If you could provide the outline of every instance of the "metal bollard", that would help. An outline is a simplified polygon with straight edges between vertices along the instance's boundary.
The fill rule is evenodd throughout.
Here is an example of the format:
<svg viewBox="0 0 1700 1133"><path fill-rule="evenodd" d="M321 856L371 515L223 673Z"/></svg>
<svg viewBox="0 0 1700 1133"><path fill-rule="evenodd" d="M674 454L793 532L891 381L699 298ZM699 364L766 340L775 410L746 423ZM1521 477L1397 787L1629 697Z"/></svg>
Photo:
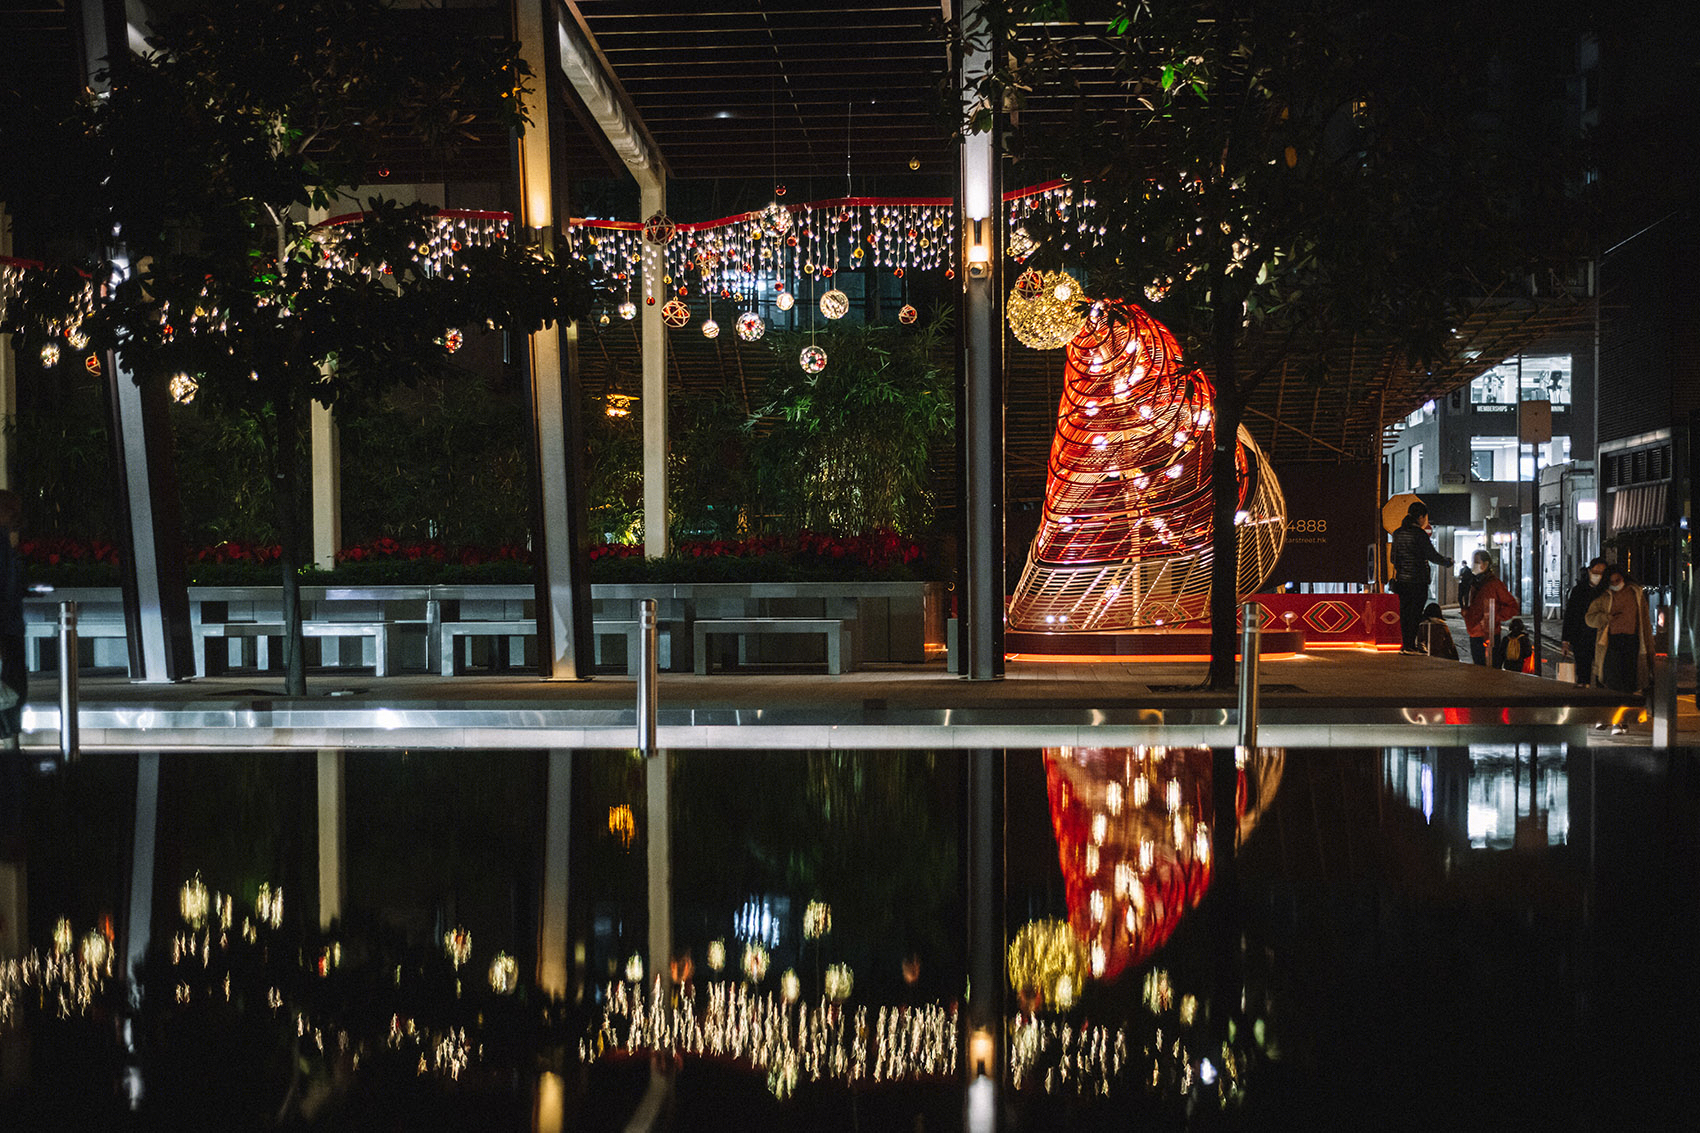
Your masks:
<svg viewBox="0 0 1700 1133"><path fill-rule="evenodd" d="M645 756L657 755L658 671L658 638L657 605L654 599L644 599L640 601L639 620L639 651L635 662L637 682L637 714L638 750Z"/></svg>
<svg viewBox="0 0 1700 1133"><path fill-rule="evenodd" d="M69 761L79 755L78 712L78 637L77 630L78 604L73 601L62 601L60 605L58 643L60 731L60 753L62 761Z"/></svg>
<svg viewBox="0 0 1700 1133"><path fill-rule="evenodd" d="M1259 648L1262 607L1254 602L1247 602L1242 605L1241 665L1239 679L1238 714L1238 746L1248 752L1256 747L1257 737Z"/></svg>

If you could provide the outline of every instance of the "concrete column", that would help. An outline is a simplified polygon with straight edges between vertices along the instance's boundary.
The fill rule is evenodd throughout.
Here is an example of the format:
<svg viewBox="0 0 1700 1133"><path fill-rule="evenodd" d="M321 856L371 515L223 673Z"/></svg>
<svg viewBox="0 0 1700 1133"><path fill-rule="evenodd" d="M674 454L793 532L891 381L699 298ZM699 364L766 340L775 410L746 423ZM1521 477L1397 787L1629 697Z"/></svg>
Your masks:
<svg viewBox="0 0 1700 1133"><path fill-rule="evenodd" d="M578 404L577 327L555 324L530 336L529 351L537 487L532 546L536 575L539 670L544 679L573 680L588 677L593 655L589 594L583 462L583 433ZM553 251L557 216L550 141L550 105L545 95L547 79L556 69L559 49L547 33L543 0L516 0L515 31L521 54L539 81L526 99L531 125L521 137L519 147L519 185L525 233Z"/></svg>
<svg viewBox="0 0 1700 1133"><path fill-rule="evenodd" d="M987 132L963 134L960 165L962 230L958 269L963 286L958 418L958 458L962 520L962 604L959 609L961 674L972 679L1000 679L1004 672L1004 445L1002 279L1004 233L998 122L1001 109L993 106L993 128ZM990 66L993 47L982 43L982 49L969 51L960 61L959 80L966 110L976 103L968 84ZM990 0L971 0L964 8L963 21L973 27L976 9L986 7Z"/></svg>
<svg viewBox="0 0 1700 1133"><path fill-rule="evenodd" d="M310 428L311 496L312 500L312 554L315 565L324 571L335 568L335 556L341 545L340 462L339 430L331 410L315 401L311 403Z"/></svg>
<svg viewBox="0 0 1700 1133"><path fill-rule="evenodd" d="M131 982L130 995L132 1006L139 1003L140 991L134 980L136 971L145 958L150 942L153 894L155 879L155 855L158 809L160 754L156 752L144 752L137 755L136 804L129 888L125 962L123 978Z"/></svg>
<svg viewBox="0 0 1700 1133"><path fill-rule="evenodd" d="M667 469L669 449L666 367L667 336L660 309L666 268L663 249L644 243L641 280L644 299L655 295L657 303L652 305L642 300L642 378L640 407L643 433L643 522L645 557L665 556L669 550ZM642 217L666 210L665 178L658 172L644 172L639 177Z"/></svg>
<svg viewBox="0 0 1700 1133"><path fill-rule="evenodd" d="M335 749L322 749L317 752L316 778L319 899L319 921L321 929L326 930L342 918L346 884L345 858L346 832L345 752Z"/></svg>
<svg viewBox="0 0 1700 1133"><path fill-rule="evenodd" d="M547 998L564 999L570 990L571 970L569 950L569 880L571 825L571 781L574 753L569 749L551 749L547 754L547 774L545 792L543 864L540 912L537 982L540 990Z"/></svg>

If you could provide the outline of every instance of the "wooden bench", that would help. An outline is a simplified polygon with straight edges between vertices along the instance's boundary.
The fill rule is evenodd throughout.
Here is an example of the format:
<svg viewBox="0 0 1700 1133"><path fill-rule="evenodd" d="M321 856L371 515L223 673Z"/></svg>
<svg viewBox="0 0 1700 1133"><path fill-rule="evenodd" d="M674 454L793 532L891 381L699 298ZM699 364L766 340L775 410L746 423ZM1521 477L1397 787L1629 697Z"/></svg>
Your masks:
<svg viewBox="0 0 1700 1133"><path fill-rule="evenodd" d="M854 623L839 619L757 617L753 618L697 619L693 624L694 663L696 675L706 675L710 669L706 639L714 635L732 635L740 637L765 634L789 634L824 635L826 639L826 662L829 675L837 675L854 669L853 651Z"/></svg>
<svg viewBox="0 0 1700 1133"><path fill-rule="evenodd" d="M475 636L508 637L534 635L536 631L535 619L515 620L478 620L443 622L440 629L441 676L451 676L455 672L459 655L456 639ZM640 648L641 626L637 620L598 620L593 623L593 634L597 639L606 636L625 636L627 671L631 672ZM671 628L663 622L659 627L658 642L658 666L663 669L670 667ZM594 663L600 663L600 644L598 640Z"/></svg>
<svg viewBox="0 0 1700 1133"><path fill-rule="evenodd" d="M269 639L284 636L284 625L277 622L211 622L193 627L196 676L208 676L207 647L209 639L237 639L255 642L254 666L262 671L269 668ZM303 636L320 638L369 637L374 640L374 676L391 676L390 653L391 638L401 623L391 622L334 622L310 621L302 624Z"/></svg>

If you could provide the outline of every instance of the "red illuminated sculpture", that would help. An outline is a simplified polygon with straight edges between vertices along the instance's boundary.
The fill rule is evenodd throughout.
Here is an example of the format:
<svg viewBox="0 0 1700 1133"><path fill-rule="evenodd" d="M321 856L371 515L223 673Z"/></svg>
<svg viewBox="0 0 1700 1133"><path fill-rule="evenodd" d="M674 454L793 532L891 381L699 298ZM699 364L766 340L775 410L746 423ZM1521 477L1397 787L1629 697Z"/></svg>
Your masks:
<svg viewBox="0 0 1700 1133"><path fill-rule="evenodd" d="M1043 516L1007 613L1009 629L1050 634L1118 632L1195 623L1208 616L1213 512L1210 461L1214 442L1213 387L1201 371L1184 368L1176 339L1164 326L1133 303L1094 303L1081 330L1066 347L1066 377L1049 464ZM1271 574L1285 537L1284 502L1272 468L1243 427L1237 444L1239 549L1237 581L1241 594L1255 590Z"/></svg>

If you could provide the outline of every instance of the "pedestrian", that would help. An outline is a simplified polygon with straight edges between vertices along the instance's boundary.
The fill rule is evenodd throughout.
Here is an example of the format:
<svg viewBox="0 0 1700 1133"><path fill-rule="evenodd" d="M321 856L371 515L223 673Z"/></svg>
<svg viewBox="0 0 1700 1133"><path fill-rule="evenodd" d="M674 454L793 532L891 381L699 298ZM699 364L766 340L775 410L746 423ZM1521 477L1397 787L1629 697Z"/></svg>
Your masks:
<svg viewBox="0 0 1700 1133"><path fill-rule="evenodd" d="M1433 546L1427 507L1419 500L1410 504L1405 518L1392 537L1391 558L1395 576L1390 585L1398 596L1402 641L1401 653L1422 654L1417 642L1422 610L1427 601L1431 579L1430 562L1450 567L1454 560L1439 554Z"/></svg>
<svg viewBox="0 0 1700 1133"><path fill-rule="evenodd" d="M1471 657L1475 665L1487 666L1493 653L1489 643L1497 641L1499 625L1504 621L1521 613L1520 604L1494 572L1489 554L1484 549L1473 552L1470 566L1469 599L1462 611L1466 630L1471 642Z"/></svg>
<svg viewBox="0 0 1700 1133"><path fill-rule="evenodd" d="M11 748L18 746L21 729L22 704L27 693L25 629L22 604L24 588L22 563L18 551L22 513L22 498L15 492L0 488L0 745Z"/></svg>
<svg viewBox="0 0 1700 1133"><path fill-rule="evenodd" d="M1418 641L1422 651L1432 657L1443 658L1455 661L1460 659L1450 628L1444 619L1439 603L1429 602L1423 611L1423 619L1419 628Z"/></svg>
<svg viewBox="0 0 1700 1133"><path fill-rule="evenodd" d="M1561 647L1565 656L1574 656L1575 682L1584 688L1592 683L1596 648L1596 631L1589 627L1586 621L1587 610L1595 598L1604 592L1606 563L1602 557L1595 557L1572 588L1566 599L1563 614Z"/></svg>
<svg viewBox="0 0 1700 1133"><path fill-rule="evenodd" d="M1512 618L1507 625L1507 637L1495 644L1495 666L1509 671L1533 672L1532 640L1520 618Z"/></svg>
<svg viewBox="0 0 1700 1133"><path fill-rule="evenodd" d="M1618 692L1631 695L1643 692L1651 685L1652 636L1649 609L1643 589L1631 580L1623 568L1612 566L1605 571L1606 590L1590 604L1585 620L1587 625L1596 629L1596 649L1593 672L1595 682Z"/></svg>

